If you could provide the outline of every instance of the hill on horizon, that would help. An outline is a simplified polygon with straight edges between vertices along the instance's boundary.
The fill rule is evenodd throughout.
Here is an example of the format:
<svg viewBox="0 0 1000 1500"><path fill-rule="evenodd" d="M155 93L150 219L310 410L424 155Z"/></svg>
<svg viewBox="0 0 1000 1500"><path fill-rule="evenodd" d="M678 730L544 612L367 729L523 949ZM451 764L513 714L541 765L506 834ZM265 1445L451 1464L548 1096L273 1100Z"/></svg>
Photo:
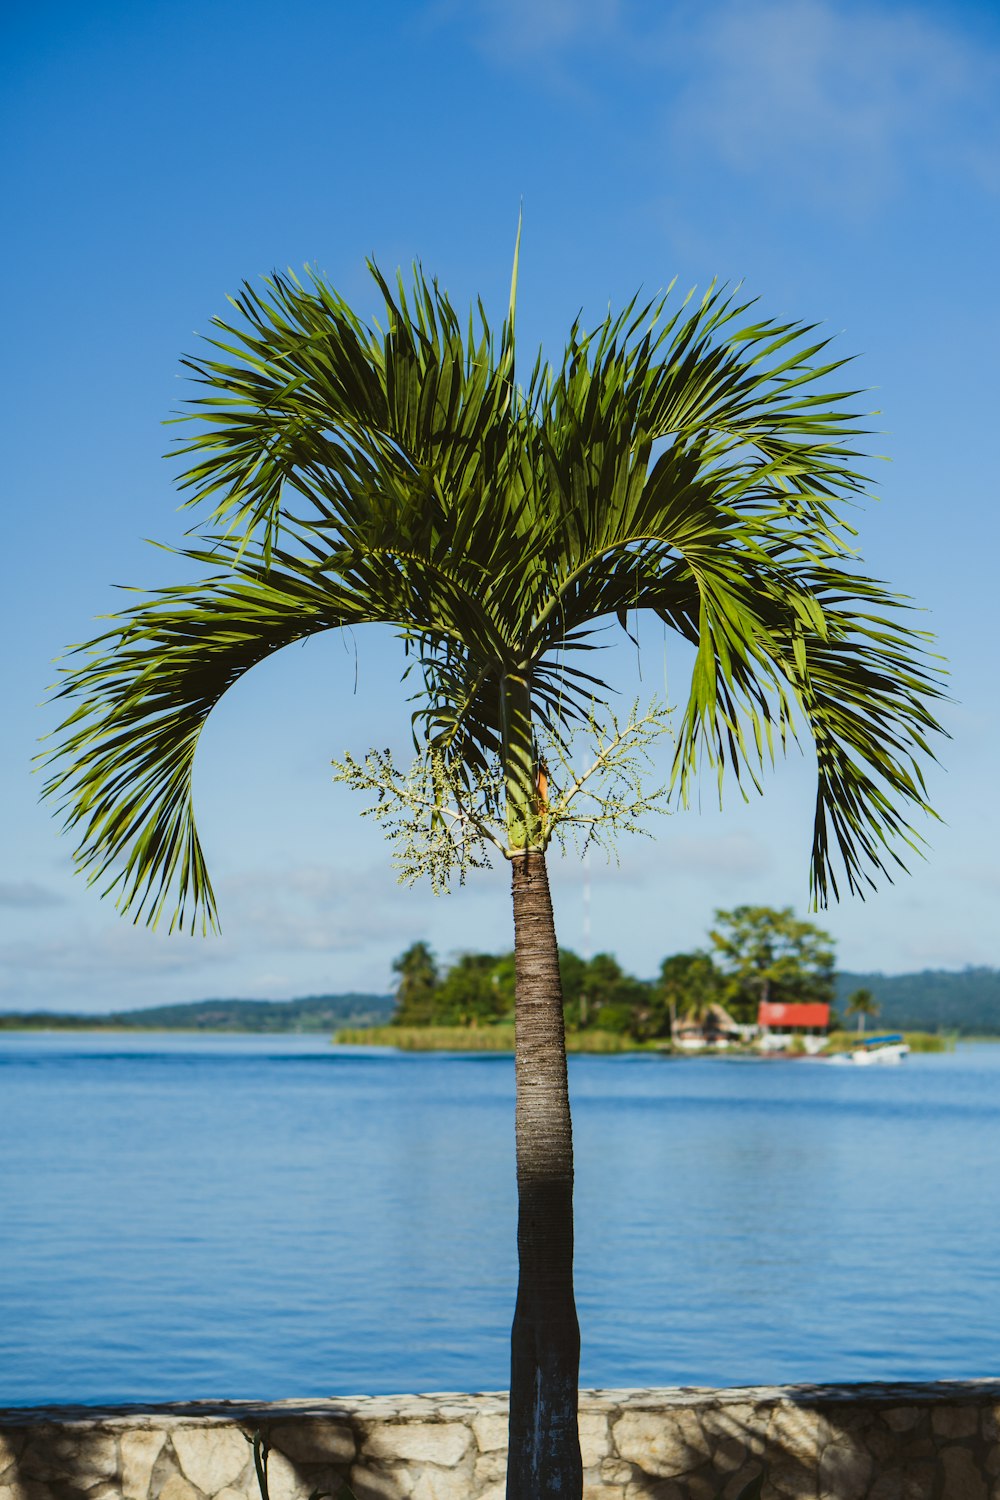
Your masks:
<svg viewBox="0 0 1000 1500"><path fill-rule="evenodd" d="M879 1006L878 1018L867 1027L946 1032L956 1032L961 1035L1000 1035L1000 969L983 966L969 966L962 970L927 969L918 972L890 975L881 973L839 972L836 977L836 1004L843 1020L848 995L860 988L869 988Z"/></svg>
<svg viewBox="0 0 1000 1500"><path fill-rule="evenodd" d="M212 999L169 1005L136 1008L103 1015L88 1015L37 1011L0 1014L0 1030L20 1027L63 1029L200 1030L228 1032L327 1032L341 1027L384 1024L391 1015L395 1002L393 996L353 992L343 994L311 996L282 1001L237 999Z"/></svg>

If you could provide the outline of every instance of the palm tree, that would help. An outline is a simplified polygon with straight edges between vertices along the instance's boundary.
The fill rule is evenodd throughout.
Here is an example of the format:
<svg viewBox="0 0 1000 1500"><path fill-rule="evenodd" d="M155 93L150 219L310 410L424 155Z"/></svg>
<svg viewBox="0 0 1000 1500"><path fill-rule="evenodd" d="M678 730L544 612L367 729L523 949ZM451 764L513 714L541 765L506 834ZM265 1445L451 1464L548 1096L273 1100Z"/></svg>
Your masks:
<svg viewBox="0 0 1000 1500"><path fill-rule="evenodd" d="M863 1031L866 1017L874 1018L878 1015L880 1007L870 989L863 987L856 990L850 995L846 1009L847 1015L856 1015L858 1019L857 1031L860 1036Z"/></svg>
<svg viewBox="0 0 1000 1500"><path fill-rule="evenodd" d="M509 1497L580 1496L582 1480L576 1421L579 1337L573 1290L572 1143L558 958L545 853L578 780L560 789L541 758L568 752L573 726L596 726L609 687L580 663L596 622L647 610L697 650L688 697L679 719L671 785L683 803L702 762L754 785L801 721L815 744L818 774L810 883L820 905L837 892L837 861L852 892L903 862L897 844L917 844L907 810L927 806L920 766L936 725L928 704L939 692L936 668L883 585L859 574L837 506L865 491L855 449L861 431L850 393L821 391L834 369L808 327L756 318L738 297L713 288L700 302L632 304L588 333L576 322L557 368L538 358L523 385L515 379L516 257L509 313L495 336L480 305L465 328L445 294L417 268L412 298L370 267L385 306L384 329L366 326L323 277L274 276L258 291L246 285L203 356L185 361L201 388L188 419L183 490L205 518L181 553L208 571L200 583L169 586L123 610L68 668L56 692L73 705L57 736L47 790L78 834L77 862L139 920L209 927L217 913L191 806L192 767L200 733L216 702L246 671L281 648L319 632L379 621L397 628L421 685L413 729L434 789L426 817L434 870L448 793L458 808L459 843L500 810L499 848L511 865L516 973L516 1121L519 1281L512 1333ZM592 816L616 821L621 804L607 798Z"/></svg>

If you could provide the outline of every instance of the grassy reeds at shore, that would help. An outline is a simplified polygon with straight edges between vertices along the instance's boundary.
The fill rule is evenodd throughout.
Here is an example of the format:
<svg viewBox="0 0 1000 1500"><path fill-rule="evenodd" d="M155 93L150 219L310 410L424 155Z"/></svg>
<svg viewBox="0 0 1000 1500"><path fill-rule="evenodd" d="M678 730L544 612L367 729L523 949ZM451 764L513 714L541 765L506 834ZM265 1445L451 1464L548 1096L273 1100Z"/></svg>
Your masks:
<svg viewBox="0 0 1000 1500"><path fill-rule="evenodd" d="M411 1027L394 1026L342 1029L335 1034L336 1043L351 1045L389 1046L408 1051L437 1051L514 1052L514 1026L501 1024L481 1027L445 1027L441 1026ZM566 1034L567 1052L612 1053L644 1049L644 1045L621 1034L596 1030Z"/></svg>
<svg viewBox="0 0 1000 1500"><path fill-rule="evenodd" d="M384 1046L410 1051L514 1052L514 1027L510 1023L476 1027L452 1027L438 1026L412 1027L390 1026L340 1029L333 1040L343 1045ZM674 1051L666 1039L643 1043L624 1034L590 1029L566 1034L567 1052L588 1053L619 1053L631 1051ZM914 1053L944 1052L954 1050L955 1036L921 1032L906 1032L905 1039ZM848 1052L858 1045L858 1034L852 1031L831 1032L825 1055L840 1052ZM754 1048L729 1048L730 1055L740 1053L753 1054ZM693 1057L719 1054L712 1052L695 1052L686 1054Z"/></svg>

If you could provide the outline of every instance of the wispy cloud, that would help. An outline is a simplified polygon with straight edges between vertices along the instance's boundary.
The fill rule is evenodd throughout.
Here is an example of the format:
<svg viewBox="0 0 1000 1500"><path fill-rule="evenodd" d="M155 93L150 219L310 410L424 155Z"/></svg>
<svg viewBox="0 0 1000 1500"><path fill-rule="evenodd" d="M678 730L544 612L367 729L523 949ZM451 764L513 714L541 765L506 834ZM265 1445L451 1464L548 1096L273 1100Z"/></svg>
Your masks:
<svg viewBox="0 0 1000 1500"><path fill-rule="evenodd" d="M742 173L770 180L781 191L858 206L894 190L910 171L928 164L976 167L984 121L997 141L1000 121L995 104L999 59L944 22L916 10L835 5L826 0L732 0L681 24L684 62L671 68L679 87L669 111L674 148L711 154Z"/></svg>
<svg viewBox="0 0 1000 1500"><path fill-rule="evenodd" d="M421 904L419 891L407 891L387 879L385 865L365 867L339 867L305 864L281 870L253 871L229 878L220 884L219 894L225 929L244 949L325 953L352 953L375 940L382 939L398 928L401 912L412 914Z"/></svg>
<svg viewBox="0 0 1000 1500"><path fill-rule="evenodd" d="M623 25L624 0L431 0L423 12L423 24L431 30L451 25L462 28L476 52L504 70L527 71L541 79L553 94L577 102L593 99L595 90L584 80L575 62L581 57L603 52L611 58L627 33Z"/></svg>
<svg viewBox="0 0 1000 1500"><path fill-rule="evenodd" d="M272 994L331 984L328 973L340 973L342 958L353 971L375 967L371 955L400 949L403 934L418 934L431 923L436 905L430 891L398 887L384 863L335 867L316 862L246 871L217 880L222 935L154 932L113 915L109 908L38 935L22 933L0 945L0 1009L40 1004L49 1009L73 1010L96 1001L104 1008L217 992L219 984L233 984L241 994Z"/></svg>
<svg viewBox="0 0 1000 1500"><path fill-rule="evenodd" d="M38 980L66 981L65 989L71 990L76 982L89 984L94 981L129 979L189 971L230 957L229 947L221 938L211 942L181 934L167 935L137 929L126 921L94 930L84 928L42 940L23 938L0 945L0 992L12 993Z"/></svg>
<svg viewBox="0 0 1000 1500"><path fill-rule="evenodd" d="M714 164L759 182L764 194L780 199L787 209L808 204L856 214L869 211L930 169L967 174L996 191L1000 183L1000 49L946 11L822 0L722 0L710 6L679 0L669 6L634 0L484 0L460 5L444 0L428 12L434 24L453 22L466 28L474 46L499 67L534 70L563 90L601 90L602 80L627 72L639 152L650 156L664 149L682 169Z"/></svg>
<svg viewBox="0 0 1000 1500"><path fill-rule="evenodd" d="M469 8L476 18L480 43L487 50L506 59L551 56L579 44L593 45L616 35L622 20L621 0L479 0Z"/></svg>
<svg viewBox="0 0 1000 1500"><path fill-rule="evenodd" d="M37 909L53 907L64 903L65 898L49 888L30 881L0 881L0 907L19 909Z"/></svg>

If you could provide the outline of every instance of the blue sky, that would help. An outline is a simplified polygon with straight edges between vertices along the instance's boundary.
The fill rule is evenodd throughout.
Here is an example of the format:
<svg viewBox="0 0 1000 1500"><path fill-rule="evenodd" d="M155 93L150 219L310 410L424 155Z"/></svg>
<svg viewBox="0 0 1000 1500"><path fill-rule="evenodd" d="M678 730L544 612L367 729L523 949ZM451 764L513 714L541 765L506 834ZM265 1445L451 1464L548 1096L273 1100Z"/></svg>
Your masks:
<svg viewBox="0 0 1000 1500"><path fill-rule="evenodd" d="M390 985L390 958L419 936L443 952L511 943L506 870L485 873L449 899L397 887L381 837L328 769L333 754L408 743L408 713L396 645L378 631L289 651L254 671L217 710L205 733L195 779L200 823L222 908L223 936L206 940L137 931L72 873L70 844L38 799L29 759L53 715L39 706L62 648L93 633L93 617L116 606L115 584L156 585L172 576L171 560L143 539L178 541L183 531L162 422L186 395L179 362L243 280L315 262L363 313L375 310L365 255L391 270L419 256L460 304L477 295L502 315L519 203L525 205L518 335L525 350L541 342L557 356L575 312L595 320L642 288L741 280L768 313L823 323L878 407L879 498L859 519L867 567L917 599L951 664L950 734L930 784L943 823L927 826L929 858L866 902L849 901L825 914L843 966L889 970L1000 962L997 666L996 351L1000 343L1000 16L991 5L850 4L823 0L723 0L711 6L615 0L467 0L372 4L300 2L285 18L259 1L40 4L7 15L2 52L6 554L0 870L0 1006L97 1010L213 995L278 996ZM763 799L717 812L707 784L702 807L658 821L656 841L625 842L619 866L593 865L593 940L641 975L702 939L714 907L746 901L805 907L812 778L807 754L778 767ZM623 697L683 686L684 659L647 632L640 652L614 648ZM553 871L558 923L565 944L582 945L581 871L566 863Z"/></svg>

